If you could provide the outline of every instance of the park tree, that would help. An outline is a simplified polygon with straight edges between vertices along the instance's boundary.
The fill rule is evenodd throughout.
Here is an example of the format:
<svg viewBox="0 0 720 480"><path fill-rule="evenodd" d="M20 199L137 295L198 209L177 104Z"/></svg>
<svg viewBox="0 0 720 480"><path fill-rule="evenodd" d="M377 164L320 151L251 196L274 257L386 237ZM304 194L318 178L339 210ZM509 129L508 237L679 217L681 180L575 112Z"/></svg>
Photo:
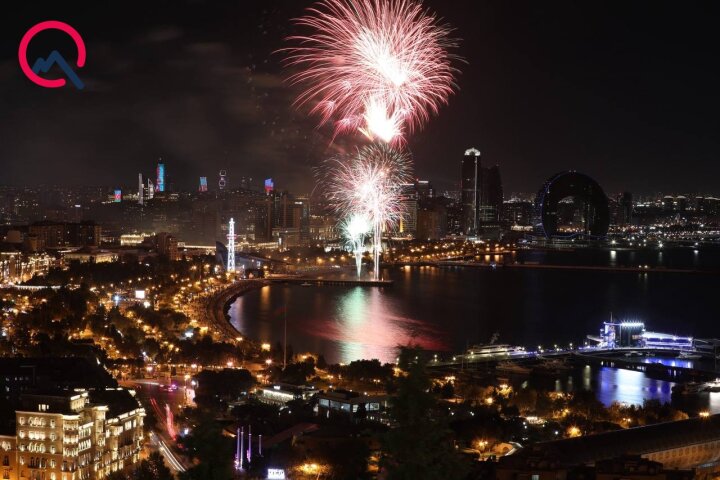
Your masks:
<svg viewBox="0 0 720 480"><path fill-rule="evenodd" d="M174 480L175 478L170 469L165 464L162 456L159 452L155 451L150 453L147 459L143 459L134 470L119 470L108 475L107 480Z"/></svg>
<svg viewBox="0 0 720 480"><path fill-rule="evenodd" d="M212 416L207 416L198 420L197 425L184 441L186 448L197 461L196 465L180 475L180 480L227 480L233 477L233 440L223 435L221 426Z"/></svg>
<svg viewBox="0 0 720 480"><path fill-rule="evenodd" d="M151 453L147 459L141 461L137 469L133 478L135 480L174 480L174 476L170 470L165 464L162 455L156 451Z"/></svg>
<svg viewBox="0 0 720 480"><path fill-rule="evenodd" d="M460 479L466 477L467 467L455 451L452 435L443 417L437 410L437 399L431 392L431 381L426 371L421 351L417 347L401 349L400 366L406 374L398 379L397 395L392 401L390 413L397 426L386 433L383 439L381 466L389 480Z"/></svg>

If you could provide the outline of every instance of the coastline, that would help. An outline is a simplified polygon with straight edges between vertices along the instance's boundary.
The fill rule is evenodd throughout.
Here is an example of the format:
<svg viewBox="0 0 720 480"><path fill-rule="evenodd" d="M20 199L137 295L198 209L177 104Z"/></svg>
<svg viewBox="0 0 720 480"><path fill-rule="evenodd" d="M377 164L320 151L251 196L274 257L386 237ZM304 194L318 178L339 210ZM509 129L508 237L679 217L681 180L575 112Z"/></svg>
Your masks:
<svg viewBox="0 0 720 480"><path fill-rule="evenodd" d="M577 270L598 271L618 273L673 273L696 274L710 274L712 275L720 273L716 270L689 269L660 267L656 266L640 267L590 265L568 265L548 264L526 263L518 263L508 264L498 263L494 265L490 264L474 262L452 261L440 261L438 262L401 262L393 264L387 264L399 267L407 266L416 267L425 266L440 267L459 267L474 268L497 269L543 269L566 270Z"/></svg>
<svg viewBox="0 0 720 480"><path fill-rule="evenodd" d="M218 293L210 299L206 307L206 313L210 322L219 334L220 333L228 340L234 340L239 336L243 336L243 332L238 331L231 323L228 312L232 302L242 295L249 291L261 288L270 283L265 280L243 280L235 283Z"/></svg>

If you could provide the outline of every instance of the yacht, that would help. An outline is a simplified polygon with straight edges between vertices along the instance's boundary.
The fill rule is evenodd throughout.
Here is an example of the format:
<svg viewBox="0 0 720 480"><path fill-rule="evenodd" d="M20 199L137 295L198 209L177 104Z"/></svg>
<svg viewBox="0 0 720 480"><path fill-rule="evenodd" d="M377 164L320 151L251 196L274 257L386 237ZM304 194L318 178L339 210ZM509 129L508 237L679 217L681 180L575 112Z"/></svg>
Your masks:
<svg viewBox="0 0 720 480"><path fill-rule="evenodd" d="M703 358L701 357L703 356L698 353L690 351L681 351L679 355L678 354L678 358L682 359L695 360Z"/></svg>
<svg viewBox="0 0 720 480"><path fill-rule="evenodd" d="M474 345L467 349L466 356L475 357L486 357L490 358L495 357L505 357L509 356L522 355L526 354L524 347L514 346L506 344L486 344L484 345Z"/></svg>

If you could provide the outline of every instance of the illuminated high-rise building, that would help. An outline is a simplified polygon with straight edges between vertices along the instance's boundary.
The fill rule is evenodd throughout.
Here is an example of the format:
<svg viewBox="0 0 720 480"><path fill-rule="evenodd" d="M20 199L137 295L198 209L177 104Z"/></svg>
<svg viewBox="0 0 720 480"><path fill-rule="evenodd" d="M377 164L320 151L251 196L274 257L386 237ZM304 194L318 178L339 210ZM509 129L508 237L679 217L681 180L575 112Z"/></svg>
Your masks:
<svg viewBox="0 0 720 480"><path fill-rule="evenodd" d="M61 390L50 392L21 393L13 414L11 406L7 412L13 420L14 430L2 434L2 478L7 480L34 479L60 480L75 478L98 479L107 477L113 472L128 471L138 462L143 451L143 420L145 412L133 395L123 389L89 390L76 389L71 391Z"/></svg>
<svg viewBox="0 0 720 480"><path fill-rule="evenodd" d="M401 185L401 194L402 196L400 201L402 209L402 216L399 225L399 233L407 235L413 235L416 233L418 204L418 192L416 183L409 183Z"/></svg>
<svg viewBox="0 0 720 480"><path fill-rule="evenodd" d="M203 176L201 176L199 182L199 187L198 191L201 192L207 192L208 190L207 177Z"/></svg>
<svg viewBox="0 0 720 480"><path fill-rule="evenodd" d="M503 194L502 184L499 166L497 165L490 167L483 167L481 170L481 180L480 195L479 214L480 226L486 226L491 225L495 226L499 224L501 217L504 197Z"/></svg>
<svg viewBox="0 0 720 480"><path fill-rule="evenodd" d="M157 163L156 179L155 188L157 192L165 192L165 163Z"/></svg>
<svg viewBox="0 0 720 480"><path fill-rule="evenodd" d="M219 174L218 186L221 191L224 191L227 187L227 181L228 183L227 176L227 171L225 170L221 170L220 169Z"/></svg>
<svg viewBox="0 0 720 480"><path fill-rule="evenodd" d="M422 200L435 197L435 191L431 182L427 180L417 180L415 183L415 190L417 194L418 199Z"/></svg>
<svg viewBox="0 0 720 480"><path fill-rule="evenodd" d="M481 178L481 152L474 148L467 149L462 161L461 174L462 232L463 234L473 236L478 234Z"/></svg>
<svg viewBox="0 0 720 480"><path fill-rule="evenodd" d="M151 179L147 179L147 192L146 190L147 196L145 197L149 200L153 199L154 195L155 187Z"/></svg>
<svg viewBox="0 0 720 480"><path fill-rule="evenodd" d="M144 200L144 186L142 173L138 173L138 203L143 206Z"/></svg>
<svg viewBox="0 0 720 480"><path fill-rule="evenodd" d="M236 238L234 226L235 224L233 217L229 220L228 233L227 237L228 239L228 249L227 271L230 272L234 272L236 268L235 257L235 248Z"/></svg>
<svg viewBox="0 0 720 480"><path fill-rule="evenodd" d="M266 195L270 195L273 192L274 188L274 184L272 178L265 179L264 186L264 187Z"/></svg>
<svg viewBox="0 0 720 480"><path fill-rule="evenodd" d="M501 219L503 203L503 192L499 166L482 167L480 151L474 148L466 150L462 163L461 192L462 218L462 231L463 235L475 236L482 232L482 227L497 226Z"/></svg>

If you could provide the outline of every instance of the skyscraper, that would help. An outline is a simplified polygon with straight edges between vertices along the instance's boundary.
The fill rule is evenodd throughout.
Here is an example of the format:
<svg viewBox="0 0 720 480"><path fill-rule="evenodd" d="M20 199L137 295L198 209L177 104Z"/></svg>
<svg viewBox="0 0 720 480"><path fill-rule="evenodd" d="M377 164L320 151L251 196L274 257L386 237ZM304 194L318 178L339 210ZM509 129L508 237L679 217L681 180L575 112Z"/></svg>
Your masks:
<svg viewBox="0 0 720 480"><path fill-rule="evenodd" d="M155 188L157 192L165 192L165 164L161 162L157 164L156 179Z"/></svg>
<svg viewBox="0 0 720 480"><path fill-rule="evenodd" d="M618 224L624 226L632 224L633 202L632 192L623 192L618 200L619 208L619 213Z"/></svg>
<svg viewBox="0 0 720 480"><path fill-rule="evenodd" d="M472 236L477 235L479 226L479 211L481 179L481 152L474 148L467 149L462 161L461 172L461 193L462 215L462 234Z"/></svg>
<svg viewBox="0 0 720 480"><path fill-rule="evenodd" d="M154 195L155 188L153 183L151 179L147 178L147 194L146 198L149 200L153 199Z"/></svg>
<svg viewBox="0 0 720 480"><path fill-rule="evenodd" d="M138 203L143 206L144 200L144 185L143 180L142 173L138 173Z"/></svg>
<svg viewBox="0 0 720 480"><path fill-rule="evenodd" d="M227 171L225 170L220 170L219 173L219 177L218 184L219 190L223 191L226 189L227 185Z"/></svg>
<svg viewBox="0 0 720 480"><path fill-rule="evenodd" d="M481 178L480 199L479 214L481 226L498 225L502 217L503 197L503 191L499 165L486 168L481 168Z"/></svg>
<svg viewBox="0 0 720 480"><path fill-rule="evenodd" d="M481 167L481 153L476 148L467 149L462 162L461 193L462 215L462 234L470 236L475 236L482 232L482 226L498 226L502 215L503 197L502 183L499 166Z"/></svg>
<svg viewBox="0 0 720 480"><path fill-rule="evenodd" d="M399 226L399 233L407 235L415 235L417 227L418 203L418 194L417 183L408 183L401 186L401 196L402 215Z"/></svg>
<svg viewBox="0 0 720 480"><path fill-rule="evenodd" d="M199 182L199 186L198 191L201 192L207 192L208 188L207 179L207 177L203 176L201 176Z"/></svg>

